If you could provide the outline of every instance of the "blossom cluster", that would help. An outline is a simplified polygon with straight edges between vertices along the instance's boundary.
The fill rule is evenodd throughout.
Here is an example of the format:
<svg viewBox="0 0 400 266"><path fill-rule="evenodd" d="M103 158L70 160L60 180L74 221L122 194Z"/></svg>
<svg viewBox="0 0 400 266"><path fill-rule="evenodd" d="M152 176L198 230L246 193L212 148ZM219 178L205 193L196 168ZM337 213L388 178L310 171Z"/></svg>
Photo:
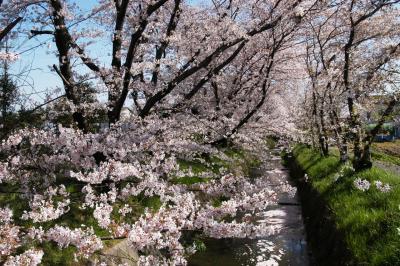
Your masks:
<svg viewBox="0 0 400 266"><path fill-rule="evenodd" d="M1 143L0 183L17 187L16 196L26 203L19 217L12 217L10 209L1 209L0 249L6 260L15 261L31 260L30 264L35 264L42 253L32 248L21 254L19 248L28 241L33 245L48 241L55 242L61 249L71 246L77 247L77 255L89 259L105 245L92 227L92 222L109 234L108 239L124 237L131 247L140 252L139 265L185 265L188 255L194 252L195 247L182 241L187 232L218 238L229 237L244 237L255 238L275 234L282 228L263 222L253 222L251 218L255 211L263 210L277 204L277 194L281 192L294 196L296 190L287 183L271 184L268 179L268 173L259 180L223 167L217 170L205 158L226 158L212 144L230 140L247 148L258 148L267 130L281 134L296 132L284 100L290 93L282 93L284 73L292 70L285 66L297 56L295 49L288 49L296 40L290 36L298 26L297 17L306 15L312 1L304 1L297 9L298 1L267 1L260 6L256 0L222 3L221 9L211 5L199 7L177 1L125 1L126 7L118 1L101 0L89 13L81 10L78 3L67 1L11 1L4 4L4 19L15 12L24 15L34 29L49 29L54 38L59 65L56 70L63 82L66 96L47 105L47 118L52 122L42 127L17 130ZM103 66L103 61L90 58L89 44L104 36L112 43L112 66ZM80 87L82 78L96 81L93 98L107 94L109 99L104 103L86 97L88 92ZM92 119L99 119L100 114L107 114L110 127L100 131L86 127ZM121 110L127 103L127 95L132 95L135 111L131 117L120 119ZM198 162L211 168L200 173L191 168L180 167L182 161ZM141 210L139 201L149 198L159 200L159 207ZM180 184L180 179L196 176L204 181L193 185ZM70 126L54 125L66 115L75 121ZM66 220L77 213L81 214L78 229ZM88 67L90 74L81 76L75 67L81 63ZM116 29L112 36L108 35L110 27ZM97 22L88 28L80 25ZM114 18L122 14L122 20ZM222 199L216 205L214 199Z"/></svg>
<svg viewBox="0 0 400 266"><path fill-rule="evenodd" d="M362 191L366 191L369 190L370 186L370 182L367 180L359 178L358 178L356 179L355 179L353 183L354 183L354 186L358 189Z"/></svg>
<svg viewBox="0 0 400 266"><path fill-rule="evenodd" d="M385 193L390 191L391 190L391 186L389 184L385 184L380 181L374 181L374 183L377 189L380 191Z"/></svg>
<svg viewBox="0 0 400 266"><path fill-rule="evenodd" d="M277 204L277 192L284 192L293 195L296 190L287 183L270 185L268 177L269 172L261 179L253 179L238 173L233 174L227 169L222 169L218 175L213 171L205 171L202 175L207 182L190 185L183 185L171 183L171 178L183 178L194 175L193 170L181 169L176 158L206 162L200 156L206 152L215 156L226 157L210 146L200 145L191 139L186 127L177 135L177 127L156 123L156 120L149 119L145 122L133 123L123 127L114 127L104 132L84 134L78 130L60 126L53 130L45 130L25 129L13 135L2 143L2 150L8 154L8 160L2 163L3 182L20 184L22 196L28 199L29 206L17 220L32 220L36 226L27 228L28 234L24 234L20 227L13 224L11 209L1 209L1 253L13 259L18 259L13 254L27 238L38 242L53 241L62 249L71 245L77 247L77 256L88 259L97 251L103 248L103 242L83 220L82 229L56 225L45 231L40 225L45 222L62 220L73 207L90 214L99 226L110 233L110 238L126 238L131 247L141 252L141 262L156 261L185 265L188 254L194 253L193 247L189 248L181 242L182 235L190 231L200 233L210 237L221 238L225 237L256 238L277 233L282 228L266 223L255 224L247 217L255 212ZM131 215L136 207L131 202L132 197L159 197L161 207L156 210L147 209L133 221ZM66 184L73 184L74 194L70 193L65 185L56 184L64 179ZM213 206L213 198L226 197L219 206ZM159 250L167 251L168 256L161 255ZM224 220L228 215L233 221ZM77 206L72 205L72 198ZM214 166L209 164L210 170ZM248 214L242 217L242 213Z"/></svg>
<svg viewBox="0 0 400 266"><path fill-rule="evenodd" d="M89 228L85 230L81 229L74 229L72 230L67 227L59 226L58 225L53 228L49 229L45 234L45 238L52 241L56 242L60 248L64 248L70 245L77 247L79 254L85 257L88 257L96 251L103 248L103 244L100 238L95 235L93 229Z"/></svg>
<svg viewBox="0 0 400 266"><path fill-rule="evenodd" d="M6 61L13 62L19 59L19 55L17 54L8 52L8 53L1 51L0 52L0 60Z"/></svg>
<svg viewBox="0 0 400 266"><path fill-rule="evenodd" d="M24 212L21 217L21 219L26 220L31 219L34 223L40 222L44 222L57 219L58 218L65 213L69 211L69 206L70 202L69 195L64 185L61 185L57 188L49 187L44 193L44 195L38 194L33 195L33 198L29 201L31 210L29 211L24 210ZM53 198L55 197L61 197L63 200L58 200L55 204Z"/></svg>
<svg viewBox="0 0 400 266"><path fill-rule="evenodd" d="M358 177L355 181L354 179L354 186L358 189L362 191L366 191L370 189L371 183L367 180L359 178ZM377 180L379 181L374 181L374 182L376 189L384 193L386 193L390 191L391 190L391 186L389 184L385 184L381 181Z"/></svg>
<svg viewBox="0 0 400 266"><path fill-rule="evenodd" d="M40 250L29 249L20 255L15 256L10 256L4 264L5 266L24 265L34 266L39 265L41 261L44 254L44 252Z"/></svg>

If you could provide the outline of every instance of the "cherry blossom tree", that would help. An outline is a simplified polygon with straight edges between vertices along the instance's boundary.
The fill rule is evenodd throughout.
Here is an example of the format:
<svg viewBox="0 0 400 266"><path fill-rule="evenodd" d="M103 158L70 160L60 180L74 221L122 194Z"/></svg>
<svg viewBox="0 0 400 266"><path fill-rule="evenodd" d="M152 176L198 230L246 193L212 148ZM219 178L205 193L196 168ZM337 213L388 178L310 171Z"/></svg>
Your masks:
<svg viewBox="0 0 400 266"><path fill-rule="evenodd" d="M347 161L347 143L351 143L354 150L354 165L356 169L372 166L369 149L374 138L397 102L398 89L397 62L399 53L398 10L397 1L379 1L375 2L361 1L349 1L337 2L333 1L319 11L319 16L311 17L308 28L307 65L312 86L312 111L316 128L319 136L321 149L326 154L328 127L328 120L330 125L330 129L340 152L342 161ZM360 116L360 108L371 99L370 97L377 94L382 95L389 98L386 109L378 120L375 128L367 133ZM378 33L371 29L385 25ZM316 119L319 111L319 120Z"/></svg>
<svg viewBox="0 0 400 266"><path fill-rule="evenodd" d="M18 198L19 206L3 205L0 209L0 260L7 265L22 263L34 265L45 259L45 244L54 243L61 249L74 248L76 260L101 260L105 241L122 239L139 252L139 265L185 265L188 256L196 250L195 241L186 238L187 233L218 238L227 237L244 237L255 238L280 232L276 225L253 223L251 217L255 210L261 210L277 203L277 192L294 193L294 189L285 183L272 185L264 180L253 180L244 173L238 173L215 164L212 159L230 161L228 157L216 148L216 144L232 141L256 144L268 130L283 131L272 108L284 109L283 97L290 94L285 87L296 88L295 82L287 77L297 62L297 32L305 15L313 10L313 1L217 1L197 7L181 0L101 1L88 12L71 1L52 0L44 1L6 1L2 7L2 16L26 14L20 31L31 34L31 42L49 34L54 41L59 64L52 67L63 83L65 111L73 117L74 124L70 126L55 125L48 128L27 128L16 132L1 144L0 180L3 194ZM178 162L198 160L209 167L200 175L202 182L188 185L178 180L199 175ZM94 58L91 44L95 41L107 43L103 49L110 48L109 66L103 58ZM110 127L102 131L91 130L91 119L105 110ZM134 115L126 121L120 121L122 108L128 105L128 96L132 97ZM150 197L159 201L158 209L141 209L138 200ZM95 81L98 98L86 97L86 76ZM220 204L214 204L215 199L223 199ZM286 132L295 132L289 125Z"/></svg>

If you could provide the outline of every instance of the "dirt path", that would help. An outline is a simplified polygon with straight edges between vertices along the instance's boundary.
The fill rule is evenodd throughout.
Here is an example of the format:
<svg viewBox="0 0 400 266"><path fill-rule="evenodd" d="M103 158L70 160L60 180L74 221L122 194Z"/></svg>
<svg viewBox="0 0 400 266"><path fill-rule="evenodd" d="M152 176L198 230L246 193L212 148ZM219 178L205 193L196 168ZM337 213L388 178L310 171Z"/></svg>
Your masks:
<svg viewBox="0 0 400 266"><path fill-rule="evenodd" d="M376 166L385 170L391 173L398 175L400 175L400 166L386 162L378 161L374 161L374 162Z"/></svg>

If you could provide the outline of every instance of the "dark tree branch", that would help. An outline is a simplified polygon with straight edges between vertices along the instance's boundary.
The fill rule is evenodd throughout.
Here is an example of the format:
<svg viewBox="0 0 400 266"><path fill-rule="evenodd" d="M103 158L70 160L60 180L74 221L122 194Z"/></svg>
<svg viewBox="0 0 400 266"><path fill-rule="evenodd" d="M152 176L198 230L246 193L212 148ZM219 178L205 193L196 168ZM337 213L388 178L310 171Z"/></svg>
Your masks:
<svg viewBox="0 0 400 266"><path fill-rule="evenodd" d="M136 52L137 48L140 44L140 40L148 24L148 18L163 5L169 0L161 0L156 3L152 5L149 5L145 14L142 14L137 30L131 35L131 39L127 54L126 60L124 64L125 72L123 80L122 91L121 91L116 88L116 91L119 92L118 94L110 93L109 98L110 104L112 108L108 114L110 124L119 121L121 111L124 104L129 91L129 85L131 81L131 76L132 76L130 72Z"/></svg>
<svg viewBox="0 0 400 266"><path fill-rule="evenodd" d="M214 76L218 74L223 68L233 61L245 46L247 42L248 41L243 41L239 46L229 57L216 67L211 70L205 77L203 77L199 83L195 85L191 91L184 96L185 100L190 100L204 85L206 83Z"/></svg>
<svg viewBox="0 0 400 266"><path fill-rule="evenodd" d="M160 46L156 51L156 66L152 76L152 82L153 84L157 84L160 65L159 60L164 56L165 58L165 51L169 44L169 38L173 33L173 32L176 28L180 15L180 8L181 0L175 0L175 4L173 12L170 18L169 25L168 23L167 30L165 40L162 41Z"/></svg>
<svg viewBox="0 0 400 266"><path fill-rule="evenodd" d="M54 35L54 31L48 30L31 30L32 37L39 35Z"/></svg>
<svg viewBox="0 0 400 266"><path fill-rule="evenodd" d="M243 37L239 37L239 38L223 44L217 48L213 52L197 65L185 71L179 73L161 90L149 98L139 115L143 118L149 114L151 110L156 104L162 100L170 93L176 88L176 86L198 71L206 67L217 57L228 49L241 42L245 41L247 38ZM252 30L247 33L248 37L251 37L264 32L268 30L272 29L277 26L284 16L280 15L271 22L264 22L259 28ZM294 8L302 1L300 0L291 6ZM278 4L274 7L276 8Z"/></svg>
<svg viewBox="0 0 400 266"><path fill-rule="evenodd" d="M202 69L206 67L211 63L213 59L229 48L244 40L244 39L240 38L226 44L224 44L219 47L212 53L195 66L186 70L178 73L178 75L167 84L166 87L149 98L142 110L140 114L141 118L147 116L152 108L160 101L166 96L179 84L195 73Z"/></svg>
<svg viewBox="0 0 400 266"><path fill-rule="evenodd" d="M60 99L66 96L64 93L63 95L61 95L46 102L39 105L32 109L26 112L30 114L35 112L44 106Z"/></svg>
<svg viewBox="0 0 400 266"><path fill-rule="evenodd" d="M115 1L116 5L117 14L115 26L113 44L112 63L112 67L116 69L117 72L119 72L121 67L121 56L120 58L122 43L122 32L125 20L127 9L129 2L129 0L122 0L120 4L119 1Z"/></svg>
<svg viewBox="0 0 400 266"><path fill-rule="evenodd" d="M22 19L22 17L19 17L17 18L3 29L0 33L0 43L10 32ZM1 2L0 4L1 6Z"/></svg>

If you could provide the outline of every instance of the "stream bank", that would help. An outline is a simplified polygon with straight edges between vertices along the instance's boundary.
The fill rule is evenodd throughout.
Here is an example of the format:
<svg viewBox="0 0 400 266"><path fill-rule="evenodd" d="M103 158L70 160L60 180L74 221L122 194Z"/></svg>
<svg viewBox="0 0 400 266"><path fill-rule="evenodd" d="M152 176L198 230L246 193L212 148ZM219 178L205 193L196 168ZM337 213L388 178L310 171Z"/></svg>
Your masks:
<svg viewBox="0 0 400 266"><path fill-rule="evenodd" d="M318 265L373 265L386 266L400 265L400 240L398 232L400 221L399 209L400 199L400 186L398 186L400 175L389 172L376 165L369 169L355 171L350 162L346 164L341 163L337 155L333 153L323 157L318 150L304 144L297 144L292 151L292 156L286 158L287 165L291 172L291 176L297 185L301 200L310 245ZM369 184L367 188L359 187L359 181ZM380 184L385 184L388 188L383 190Z"/></svg>
<svg viewBox="0 0 400 266"><path fill-rule="evenodd" d="M295 182L302 207L302 213L304 218L307 235L308 235L309 247L312 251L315 265L333 266L336 265L348 265L350 255L344 244L343 237L336 229L335 224L330 211L325 201L318 191L314 190L304 177L306 172L297 163L292 153L284 155L284 164L288 167L290 176L293 182Z"/></svg>

